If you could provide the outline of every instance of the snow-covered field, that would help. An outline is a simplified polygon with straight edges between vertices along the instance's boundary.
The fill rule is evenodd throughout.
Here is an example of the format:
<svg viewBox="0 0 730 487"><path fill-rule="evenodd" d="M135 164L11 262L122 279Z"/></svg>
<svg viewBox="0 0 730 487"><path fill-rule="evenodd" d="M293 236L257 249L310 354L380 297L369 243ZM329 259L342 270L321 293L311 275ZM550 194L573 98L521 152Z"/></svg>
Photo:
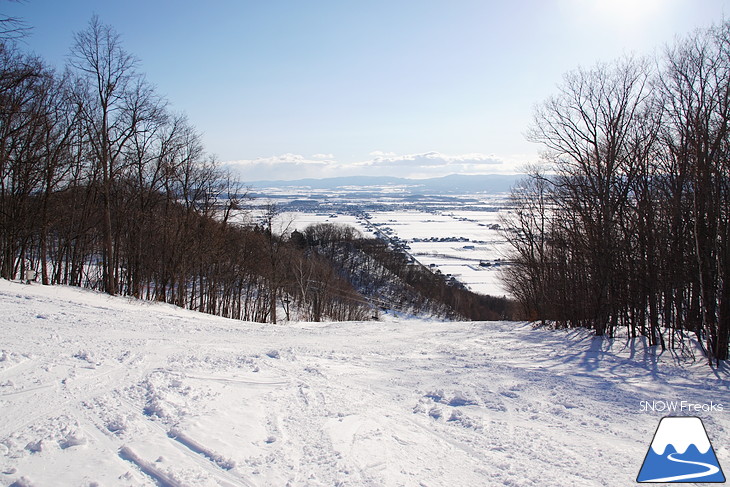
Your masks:
<svg viewBox="0 0 730 487"><path fill-rule="evenodd" d="M408 251L418 262L455 278L475 292L497 296L507 295L500 272L509 256L511 248L505 237L499 228L504 210L487 211L417 210L389 209L368 211L368 220L351 215L332 212L288 212L281 215L279 232L288 233L295 229L302 230L311 224L328 223L352 226L368 238L379 236L393 239L407 246ZM500 199L496 204L504 203Z"/></svg>
<svg viewBox="0 0 730 487"><path fill-rule="evenodd" d="M643 341L595 339L582 331L549 331L518 323L466 323L418 321L389 316L382 322L267 325L231 321L154 303L146 303L69 288L0 282L0 484L6 486L117 486L140 485L183 486L355 485L460 486L632 486L663 412L646 410L646 401L685 401L708 406L722 404L724 411L683 412L701 417L727 476L730 465L730 383L728 373L645 347Z"/></svg>
<svg viewBox="0 0 730 487"><path fill-rule="evenodd" d="M427 212L410 210L404 211L371 212L370 222L408 245L410 254L422 264L439 270L444 274L454 277L475 292L499 296L506 294L501 278L501 269L510 252L510 246L505 237L499 230L501 211L445 211Z"/></svg>
<svg viewBox="0 0 730 487"><path fill-rule="evenodd" d="M511 249L504 234L498 227L502 225L502 216L510 212L508 186L503 186L499 192L488 192L488 185L477 192L466 192L429 188L427 180L409 180L407 185L375 184L328 187L311 187L312 180L300 186L260 187L257 191L252 211L242 216L242 222L260 222L272 203L282 210L276 221L275 232L287 234L295 229L302 230L312 223L333 223L353 226L365 236L386 238L398 245L406 245L411 256L422 264L455 278L474 292L496 296L508 295L501 279L501 271L509 258Z"/></svg>

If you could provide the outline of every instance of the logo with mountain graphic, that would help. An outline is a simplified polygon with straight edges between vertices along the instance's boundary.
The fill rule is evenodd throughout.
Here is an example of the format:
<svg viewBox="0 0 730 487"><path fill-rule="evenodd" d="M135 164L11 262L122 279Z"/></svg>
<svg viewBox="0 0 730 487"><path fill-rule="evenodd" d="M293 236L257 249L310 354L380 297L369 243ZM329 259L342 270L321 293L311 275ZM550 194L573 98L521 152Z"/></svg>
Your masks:
<svg viewBox="0 0 730 487"><path fill-rule="evenodd" d="M660 422L645 458L637 479L638 483L691 483L695 482L712 483L724 483L726 479L720 466L701 419L697 417L675 417L671 416L663 418Z"/></svg>

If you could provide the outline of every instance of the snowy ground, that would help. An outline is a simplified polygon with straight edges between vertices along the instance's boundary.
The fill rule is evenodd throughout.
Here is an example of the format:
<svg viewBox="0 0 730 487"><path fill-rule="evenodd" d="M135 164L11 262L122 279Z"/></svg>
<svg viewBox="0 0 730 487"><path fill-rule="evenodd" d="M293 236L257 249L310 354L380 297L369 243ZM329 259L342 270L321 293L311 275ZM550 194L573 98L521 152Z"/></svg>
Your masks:
<svg viewBox="0 0 730 487"><path fill-rule="evenodd" d="M663 412L645 412L642 401L685 401L696 404L722 404L725 411L699 411L726 475L730 472L730 377L701 363L678 365L680 358L667 353L660 357L639 342L597 340L582 331L554 332L514 323L442 323L388 317L383 322L268 325L245 323L202 315L159 304L144 303L68 288L0 282L0 484L4 486L116 486L139 485L186 486L350 485L467 486L632 486Z"/></svg>

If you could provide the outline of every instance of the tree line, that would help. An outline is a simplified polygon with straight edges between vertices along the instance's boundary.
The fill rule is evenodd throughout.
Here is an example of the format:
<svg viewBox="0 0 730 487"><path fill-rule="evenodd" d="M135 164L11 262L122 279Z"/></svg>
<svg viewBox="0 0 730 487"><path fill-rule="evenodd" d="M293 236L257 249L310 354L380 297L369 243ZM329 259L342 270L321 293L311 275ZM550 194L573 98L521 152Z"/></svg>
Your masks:
<svg viewBox="0 0 730 487"><path fill-rule="evenodd" d="M506 233L514 248L514 264L506 275L507 285L531 319L550 321L560 326L588 327L600 335L613 336L619 327L625 327L631 337L646 336L651 344L665 348L680 345L687 333L695 334L711 361L727 360L730 317L730 21L678 40L654 59L627 58L566 74L556 94L537 107L528 138L543 145L543 164L530 168L527 178L513 189L512 200L515 209L508 223L512 230Z"/></svg>
<svg viewBox="0 0 730 487"><path fill-rule="evenodd" d="M76 34L68 68L60 75L36 57L24 53L7 41L0 43L0 244L2 252L0 275L10 280L39 265L43 284L58 282L79 284L83 281L114 295L122 289L138 296L142 290L144 253L159 240L172 237L165 225L158 225L160 215L187 209L187 216L212 216L217 196L226 192L225 177L213 159L205 154L199 136L183 116L171 113L165 101L136 69L136 60L123 49L114 30L93 18L87 30Z"/></svg>
<svg viewBox="0 0 730 487"><path fill-rule="evenodd" d="M290 263L306 260L307 272L339 293L323 293L316 319L362 319L367 303L339 276L325 260L308 260L286 238L271 231L271 212L268 226L238 223L245 192L243 186L205 151L199 134L183 115L176 114L137 69L137 60L123 48L118 33L94 16L85 30L76 34L65 71L58 73L36 56L25 54L12 41L20 32L14 19L7 19L9 27L0 33L0 278L24 280L36 275L43 284L61 284L88 287L109 293L166 302L196 310L244 320L277 322L277 309L287 302L288 276L284 269Z"/></svg>
<svg viewBox="0 0 730 487"><path fill-rule="evenodd" d="M35 56L22 52L10 39L22 34L15 23L0 33L0 278L27 279L36 276L44 285L59 284L87 287L105 292L170 303L198 311L244 320L275 323L283 319L370 320L381 307L472 318L504 316L506 305L498 300L495 312L486 313L484 303L463 289L447 288L445 280L425 271L381 242L362 238L353 228L317 224L300 232L277 231L277 221L283 217L276 205L264 204L257 224L243 218L246 188L205 151L199 134L183 115L177 114L139 71L137 59L124 49L117 33L94 16L84 31L75 34L67 68L59 73Z"/></svg>

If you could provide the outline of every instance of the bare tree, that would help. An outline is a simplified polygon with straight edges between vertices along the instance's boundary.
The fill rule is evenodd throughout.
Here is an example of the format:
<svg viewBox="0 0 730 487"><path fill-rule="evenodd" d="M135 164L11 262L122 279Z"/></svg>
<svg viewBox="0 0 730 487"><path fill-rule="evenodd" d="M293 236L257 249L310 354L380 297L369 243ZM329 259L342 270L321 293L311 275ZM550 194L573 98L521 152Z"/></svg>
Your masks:
<svg viewBox="0 0 730 487"><path fill-rule="evenodd" d="M86 83L84 110L83 115L93 155L101 171L101 191L103 202L103 217L102 226L104 249L104 290L110 294L118 292L115 279L112 219L112 187L119 168L119 159L128 141L134 134L137 128L140 107L138 102L148 94L148 90L142 89L141 76L136 70L137 60L122 47L120 37L111 26L102 24L98 17L93 16L86 30L76 33L71 51L70 65L82 75Z"/></svg>
<svg viewBox="0 0 730 487"><path fill-rule="evenodd" d="M652 345L675 347L689 330L695 333L711 361L727 360L730 334L730 156L730 21L722 25L699 31L669 47L652 70L645 61L627 60L567 74L558 94L539 107L529 137L546 148L545 159L556 173L541 187L542 177L535 174L514 192L516 211L510 222L514 230L509 237L515 249L515 265L507 275L512 291L538 319L550 319L561 325L592 327L597 334L612 334L618 325L626 325L630 336L645 335ZM546 228L541 194L546 189L551 206Z"/></svg>
<svg viewBox="0 0 730 487"><path fill-rule="evenodd" d="M701 311L701 325L698 331L706 336L707 346L713 356L721 360L728 357L728 334L730 330L730 296L727 282L730 278L727 256L728 249L727 220L728 215L727 182L730 172L727 161L730 126L730 21L707 31L699 31L667 51L665 55L665 66L661 86L668 107L666 121L670 129L666 139L671 156L687 169L691 187L692 245L696 267L695 275L699 290L698 298Z"/></svg>
<svg viewBox="0 0 730 487"><path fill-rule="evenodd" d="M549 296L550 290L555 288L556 282L550 274L549 240L551 236L554 205L552 201L553 183L541 167L536 165L526 168L527 176L513 188L510 200L511 211L502 218L503 233L514 249L515 253L512 265L506 271L506 282L511 294L519 300L525 310L527 316L534 320L556 319L557 315L548 306L555 304Z"/></svg>
<svg viewBox="0 0 730 487"><path fill-rule="evenodd" d="M2 14L0 14L0 44L1 44L27 36L31 29L21 18L13 17ZM5 0L16 3L22 0Z"/></svg>
<svg viewBox="0 0 730 487"><path fill-rule="evenodd" d="M38 219L37 207L32 205L33 197L40 189L43 178L43 129L48 127L46 121L48 107L44 100L52 96L50 90L54 89L53 75L39 59L21 54L15 50L0 44L0 252L0 274L7 279L13 279L18 271L24 268L25 251L33 232L34 224Z"/></svg>
<svg viewBox="0 0 730 487"><path fill-rule="evenodd" d="M594 314L592 318L598 335L605 333L609 326L609 321L617 319L613 307L614 280L617 268L614 259L618 248L617 219L626 204L635 172L629 146L630 127L636 124L650 96L649 85L649 70L645 61L627 59L610 66L600 65L592 70L578 70L566 75L558 95L550 99L536 111L534 124L529 134L532 141L542 143L547 149L547 157L555 166L560 175L556 182L558 191L565 192L565 197L559 199L565 210L578 216L582 241L594 280L593 293L589 296Z"/></svg>
<svg viewBox="0 0 730 487"><path fill-rule="evenodd" d="M283 245L282 235L288 234L293 221L291 218L282 217L282 212L279 206L273 202L269 202L264 205L262 218L264 226L264 232L267 238L267 260L269 267L269 319L271 323L277 323L277 304L278 294L281 288L283 255L282 249Z"/></svg>

